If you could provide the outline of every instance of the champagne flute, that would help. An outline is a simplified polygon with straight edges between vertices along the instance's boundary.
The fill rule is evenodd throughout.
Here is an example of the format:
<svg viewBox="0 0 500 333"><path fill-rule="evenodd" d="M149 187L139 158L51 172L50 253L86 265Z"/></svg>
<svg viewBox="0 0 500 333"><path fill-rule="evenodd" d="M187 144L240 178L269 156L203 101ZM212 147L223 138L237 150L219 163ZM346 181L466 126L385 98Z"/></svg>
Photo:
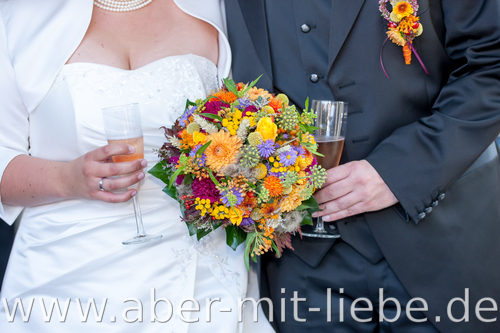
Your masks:
<svg viewBox="0 0 500 333"><path fill-rule="evenodd" d="M318 163L327 170L335 167L339 165L340 160L342 153L344 144L347 118L347 103L339 101L317 100L312 100L312 108L317 116L316 121L316 127L318 127L314 135L315 140L318 145L318 152L325 156L316 156ZM322 218L318 217L315 229L311 232L307 233L301 233L305 236L320 238L339 238L340 236L337 229L332 225L332 229L330 233L325 230Z"/></svg>
<svg viewBox="0 0 500 333"><path fill-rule="evenodd" d="M118 143L123 143L133 146L135 150L134 154L122 155L118 155L111 157L114 163L130 161L144 158L144 147L139 105L138 103L130 104L106 108L102 109L104 121L104 126L107 138L109 144ZM140 182L130 187L137 189L137 193L133 198L133 204L137 228L137 236L131 239L121 242L125 245L139 244L159 240L163 235L147 235L145 231L142 219L142 215L138 197L138 193ZM119 175L123 177L128 175Z"/></svg>

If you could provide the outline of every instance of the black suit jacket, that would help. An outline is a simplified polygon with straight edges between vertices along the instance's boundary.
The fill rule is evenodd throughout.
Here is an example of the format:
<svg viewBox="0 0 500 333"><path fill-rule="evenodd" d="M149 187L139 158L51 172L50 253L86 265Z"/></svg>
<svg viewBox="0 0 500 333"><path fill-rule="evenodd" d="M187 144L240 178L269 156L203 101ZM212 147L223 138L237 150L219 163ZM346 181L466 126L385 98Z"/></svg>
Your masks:
<svg viewBox="0 0 500 333"><path fill-rule="evenodd" d="M14 236L14 230L12 226L7 225L4 221L0 219L0 288L1 290L2 283L9 257L13 242Z"/></svg>
<svg viewBox="0 0 500 333"><path fill-rule="evenodd" d="M365 159L375 168L399 200L400 204L381 211L368 213L364 216L379 247L398 277L412 297L422 297L429 302L428 318L442 331L464 332L477 331L500 331L500 323L484 325L475 318L474 308L478 300L490 296L500 303L500 262L497 258L500 248L500 162L497 156L470 172L466 172L493 141L500 131L500 0L419 0L419 16L424 28L423 34L415 40L414 44L430 74L426 74L414 57L411 65L404 65L401 48L389 41L381 53L390 79L382 71L379 56L387 31L386 21L381 18L376 0L332 0L331 26L327 72L322 73L335 99L349 102L350 111L343 162ZM257 86L274 91L273 75L287 76L287 72L273 73L270 57L264 0L225 0L229 37L233 52L233 76L236 81L249 82L264 73ZM471 323L455 324L446 318L447 303L454 297L464 297L464 288L470 288ZM301 34L298 26L291 34ZM441 322L436 322L436 316L441 316ZM319 256L326 251L317 251Z"/></svg>

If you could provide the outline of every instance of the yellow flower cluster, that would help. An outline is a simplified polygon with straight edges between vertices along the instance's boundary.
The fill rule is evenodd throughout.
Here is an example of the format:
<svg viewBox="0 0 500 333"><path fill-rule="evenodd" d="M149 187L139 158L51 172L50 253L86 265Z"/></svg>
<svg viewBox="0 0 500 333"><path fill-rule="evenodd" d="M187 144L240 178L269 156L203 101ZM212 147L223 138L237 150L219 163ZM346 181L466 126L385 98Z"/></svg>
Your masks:
<svg viewBox="0 0 500 333"><path fill-rule="evenodd" d="M195 208L201 213L201 216L204 216L208 213L206 212L211 213L213 210L210 199L200 199L198 196L195 200L195 204L196 204Z"/></svg>
<svg viewBox="0 0 500 333"><path fill-rule="evenodd" d="M222 124L222 126L226 127L231 135L236 135L236 133L242 120L242 112L239 110L237 110L232 114L233 115L223 119Z"/></svg>
<svg viewBox="0 0 500 333"><path fill-rule="evenodd" d="M280 161L280 156L276 156L276 158L272 157L269 158L269 161L272 165L271 172L278 173L276 172L294 171L298 172L300 171L300 167L297 162L292 166L287 167L283 165ZM290 158L290 155L287 157Z"/></svg>

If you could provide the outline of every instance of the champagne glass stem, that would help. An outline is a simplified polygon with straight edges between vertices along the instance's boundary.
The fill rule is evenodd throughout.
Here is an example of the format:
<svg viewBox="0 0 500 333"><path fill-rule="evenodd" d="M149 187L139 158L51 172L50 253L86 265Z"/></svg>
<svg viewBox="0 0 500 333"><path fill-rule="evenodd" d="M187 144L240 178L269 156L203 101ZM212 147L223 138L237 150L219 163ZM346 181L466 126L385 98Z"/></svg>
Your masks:
<svg viewBox="0 0 500 333"><path fill-rule="evenodd" d="M314 232L319 233L327 233L327 232L324 227L324 223L322 219L322 217L318 217L316 227L314 231Z"/></svg>
<svg viewBox="0 0 500 333"><path fill-rule="evenodd" d="M146 236L146 234L143 223L142 218L142 214L140 204L138 198L138 192L136 192L136 194L133 198L133 203L137 228L137 233L138 233L137 237L142 237Z"/></svg>

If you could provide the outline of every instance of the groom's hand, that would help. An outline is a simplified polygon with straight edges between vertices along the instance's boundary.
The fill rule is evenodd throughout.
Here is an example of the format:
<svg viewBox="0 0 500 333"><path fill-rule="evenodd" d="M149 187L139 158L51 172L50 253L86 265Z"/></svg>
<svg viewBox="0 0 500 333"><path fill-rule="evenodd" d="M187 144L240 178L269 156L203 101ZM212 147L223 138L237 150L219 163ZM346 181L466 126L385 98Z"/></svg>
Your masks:
<svg viewBox="0 0 500 333"><path fill-rule="evenodd" d="M380 210L391 206L397 203L397 199L375 169L365 160L352 162L327 170L327 179L321 190L314 195L322 210L313 214L314 217L322 216L325 222L337 220L362 213L367 212Z"/></svg>

